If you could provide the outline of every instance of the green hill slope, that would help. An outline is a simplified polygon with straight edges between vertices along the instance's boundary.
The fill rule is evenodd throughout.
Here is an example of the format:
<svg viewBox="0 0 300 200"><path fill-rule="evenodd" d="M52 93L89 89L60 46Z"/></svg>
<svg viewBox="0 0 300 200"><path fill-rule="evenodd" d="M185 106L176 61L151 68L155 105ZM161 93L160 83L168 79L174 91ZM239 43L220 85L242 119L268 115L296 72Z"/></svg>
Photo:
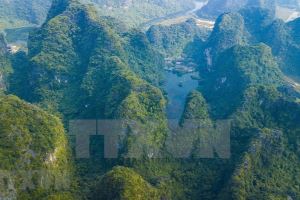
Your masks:
<svg viewBox="0 0 300 200"><path fill-rule="evenodd" d="M0 132L1 142L0 144L1 174L7 178L6 185L0 186L1 198L18 199L57 199L58 195L66 199L73 199L72 189L74 180L71 156L63 126L59 119L50 115L38 108L22 101L16 97L12 96L0 96L0 109L1 113L0 120ZM45 178L49 182L43 182Z"/></svg>
<svg viewBox="0 0 300 200"><path fill-rule="evenodd" d="M253 85L258 85L279 86L282 81L283 83L283 75L278 66L275 59L272 54L271 49L267 46L262 44L257 46L236 46L226 51L222 54L219 57L213 72L207 77L208 83L204 82L202 86L205 95L209 102L214 102L212 109L216 109L216 112L222 115L226 115L232 113L236 107L241 102L243 94L247 88Z"/></svg>
<svg viewBox="0 0 300 200"><path fill-rule="evenodd" d="M110 199L118 199L129 200L133 199L140 200L160 200L160 195L158 190L153 187L148 183L139 175L131 169L123 167L114 167L111 171L104 175L100 183L96 187L95 192L95 199L103 200Z"/></svg>
<svg viewBox="0 0 300 200"><path fill-rule="evenodd" d="M67 1L63 10L61 4L54 4L47 21L42 27L31 34L28 42L29 52L24 62L14 62L14 69L22 73L14 73L12 81L15 88L11 91L33 103L45 108L48 112L54 113L62 117L67 124L70 119L91 119L126 120L124 126L127 130L120 142L120 152L122 157L131 156L148 156L150 152L154 152L155 156L161 153L166 135L165 99L161 91L156 87L161 79L160 75L164 66L163 57L153 49L145 34L135 30L125 31L120 23L110 18L98 18L92 8L81 4L77 1ZM88 191L93 178L89 178L95 176L92 171L80 172L96 167L92 165L98 164L83 161L82 165L78 165L78 171L83 175L81 184L85 185L81 190ZM30 92L26 94L22 93L23 83L29 81ZM142 135L135 133L143 129ZM100 163L99 167L105 167L105 163ZM18 82L14 80L25 80ZM85 178L89 179L87 183Z"/></svg>
<svg viewBox="0 0 300 200"><path fill-rule="evenodd" d="M0 30L6 28L10 28L26 26L39 25L45 20L48 10L49 9L51 4L51 0L11 0L9 1L5 0L1 0L0 3Z"/></svg>
<svg viewBox="0 0 300 200"><path fill-rule="evenodd" d="M297 34L299 20L297 19L289 23L285 23L281 20L274 20L271 13L269 11L259 8L250 8L241 10L237 13L229 13L222 15L217 19L215 27L206 44L204 47L204 52L199 56L203 56L207 63L205 64L207 68L211 68L216 61L219 54L223 51L236 45L255 45L260 43L264 43L271 47L273 54L277 60L280 68L282 70L286 73L293 76L299 76L299 61L297 55L299 51L299 42Z"/></svg>
<svg viewBox="0 0 300 200"><path fill-rule="evenodd" d="M166 56L180 56L185 50L189 46L195 46L194 43L200 44L204 42L207 38L209 34L209 30L202 28L198 27L195 21L191 19L183 23L171 25L169 26L155 25L149 28L147 32L147 36L152 45ZM192 51L187 53L193 53Z"/></svg>
<svg viewBox="0 0 300 200"><path fill-rule="evenodd" d="M244 9L237 13L227 13L220 16L212 33L208 38L192 21L167 27L154 25L146 34L134 29L127 29L123 23L110 17L99 17L96 7L81 4L78 0L56 0L53 5L44 24L29 35L28 54L22 52L8 56L4 50L0 51L13 70L9 71L4 66L0 69L8 93L13 93L30 102L43 108L48 112L61 117L67 126L69 120L76 119L123 120L125 128L118 141L119 159L93 158L76 160L76 167L79 178L78 193L73 192L78 198L103 199L242 199L299 199L299 143L300 106L297 100L297 93L284 75L287 71L297 75L299 41L298 20L286 24L278 19L274 21L270 12L258 8ZM0 146L1 166L16 169L18 165L23 169L45 166L59 176L64 169L72 173L72 166L62 124L56 118L33 106L11 96L2 96L0 100L0 131L5 139ZM165 66L164 56L175 56L184 52L189 57L195 58L199 72L199 88L188 95L180 123L167 126L165 97L159 88L162 80L162 71ZM24 199L73 199L70 190L43 190L38 188L24 192L16 192ZM130 1L97 1L106 5L106 10L131 9L135 7ZM90 152L103 150L103 145L92 140ZM230 133L220 138L227 128L218 126L224 121L231 125ZM156 5L161 5L162 1L154 1ZM6 42L0 42L0 47L4 47Z"/></svg>

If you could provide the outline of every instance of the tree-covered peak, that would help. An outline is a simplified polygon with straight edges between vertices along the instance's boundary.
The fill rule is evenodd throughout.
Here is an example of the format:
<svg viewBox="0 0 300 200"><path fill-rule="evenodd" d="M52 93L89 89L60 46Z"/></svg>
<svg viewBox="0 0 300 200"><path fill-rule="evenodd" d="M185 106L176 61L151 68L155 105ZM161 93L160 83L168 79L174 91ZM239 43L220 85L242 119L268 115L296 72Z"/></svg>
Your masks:
<svg viewBox="0 0 300 200"><path fill-rule="evenodd" d="M299 18L295 19L295 20L288 23L288 27L291 28L293 39L294 37L294 41L298 44L296 45L300 45L300 36L299 38L300 30L300 18Z"/></svg>
<svg viewBox="0 0 300 200"><path fill-rule="evenodd" d="M266 27L272 23L274 19L268 10L257 7L252 7L243 9L238 12L234 12L222 14L217 18L215 26L213 31L210 37L208 45L214 48L213 52L221 52L224 50L236 45L254 44L257 43L262 42L262 38Z"/></svg>
<svg viewBox="0 0 300 200"><path fill-rule="evenodd" d="M279 130L263 129L257 135L251 142L249 146L248 151L244 154L242 159L234 172L230 183L231 185L232 198L241 199L245 198L266 199L293 199L299 197L299 183L295 177L300 177L299 164L299 157L291 150L283 132ZM268 183L264 181L269 180Z"/></svg>
<svg viewBox="0 0 300 200"><path fill-rule="evenodd" d="M182 118L184 120L205 120L209 119L209 115L207 102L199 91L192 91L188 96L186 102L185 109Z"/></svg>
<svg viewBox="0 0 300 200"><path fill-rule="evenodd" d="M227 49L232 47L236 45L246 45L248 42L248 33L246 28L244 19L241 14L237 13L226 13L220 16L219 16L217 20L213 31L208 40L207 45L208 51L210 51L214 60L215 60L215 56Z"/></svg>
<svg viewBox="0 0 300 200"><path fill-rule="evenodd" d="M97 184L97 188L95 190L95 198L101 200L112 199L133 200L131 199L140 200L159 200L160 196L158 190L156 189L147 182L138 174L133 170L129 168L123 167L116 167L104 175L100 182Z"/></svg>
<svg viewBox="0 0 300 200"><path fill-rule="evenodd" d="M50 19L60 14L65 11L70 4L71 0L53 0L52 3L51 7L48 13L47 19Z"/></svg>
<svg viewBox="0 0 300 200"><path fill-rule="evenodd" d="M259 43L261 44L250 46L236 46L230 49L229 50L229 54L232 54L234 60L232 64L234 65L241 71L247 75L254 77L249 77L249 81L253 84L261 84L270 81L270 84L274 83L274 85L277 81L281 82L282 74L274 57L272 53L272 49L264 43ZM259 79L260 76L269 76L268 80L263 78ZM268 74L264 74L270 72L274 75ZM221 63L223 61L220 61L220 65ZM255 79L258 78L258 80Z"/></svg>
<svg viewBox="0 0 300 200"><path fill-rule="evenodd" d="M219 56L213 71L207 78L207 82L201 87L206 91L204 93L209 102L214 102L211 108L221 115L232 113L242 101L242 95L249 86L259 85L280 86L283 82L283 75L279 68L275 58L272 54L271 48L264 44L258 44L260 45L248 46L243 46L237 45L227 50Z"/></svg>
<svg viewBox="0 0 300 200"><path fill-rule="evenodd" d="M293 40L293 38L291 34L291 29L281 20L276 20L266 27L265 35L264 33L263 38L265 42L266 43L272 47L272 50L276 56L277 55L280 54L281 51L285 51L286 46L290 44Z"/></svg>
<svg viewBox="0 0 300 200"><path fill-rule="evenodd" d="M249 8L240 10L239 13L243 16L245 23L246 28L248 32L249 32L251 36L250 40L252 44L254 43L261 42L265 30L267 26L271 24L274 20L275 19L270 10L261 8L259 7L251 7Z"/></svg>
<svg viewBox="0 0 300 200"><path fill-rule="evenodd" d="M197 26L195 20L191 19L181 23L170 25L154 25L149 28L146 34L151 44L163 54L167 56L173 57L179 56L185 52L184 51L188 45L193 45L197 40L202 42L205 41L210 33L210 30ZM195 44L199 46L199 43Z"/></svg>
<svg viewBox="0 0 300 200"><path fill-rule="evenodd" d="M73 173L73 169L70 152L63 125L60 120L37 107L27 103L14 96L5 96L0 96L0 135L1 139L0 146L0 154L2 175L8 177L7 185L1 185L1 198L18 199L40 199L47 198L51 195L58 194L63 195L69 199L73 199L72 189L74 180ZM44 183L44 179L48 180L47 184Z"/></svg>
<svg viewBox="0 0 300 200"><path fill-rule="evenodd" d="M0 87L8 89L4 92L0 91L0 139L0 166L15 170L11 177L18 199L104 199L130 200L135 199L277 199L297 199L299 191L299 167L300 127L299 84L283 74L288 70L295 76L299 71L299 20L286 23L281 20L274 20L271 12L261 9L274 1L247 0L209 1L204 11L211 5L219 5L230 12L220 14L212 31L200 27L202 20L190 20L170 25L154 25L145 33L137 28L130 29L125 26L139 23L149 19L187 8L190 1L157 0L153 1L129 0L54 0L47 19L41 27L34 28L29 37L28 52L7 53L4 38L0 36ZM51 176L61 175L66 169L74 178L72 163L64 128L68 129L68 121L76 119L98 121L91 133L101 133L90 137L90 159L75 159L80 184L78 190L49 188L44 190L39 184L45 177L33 181L38 187L24 191L18 190L21 171L44 167L53 170ZM119 122L123 128L114 146L118 150L117 159L104 159L106 139L102 134L102 121ZM168 112L166 104L175 102L174 111L182 115L179 122L166 119ZM163 70L172 71L175 67L185 69L187 73L180 76ZM4 96L11 92L31 103L25 102L14 96ZM11 191L2 191L0 179L0 199ZM180 99L181 112L177 110L175 99ZM80 140L74 141L72 136L69 141L74 144ZM201 6L202 2L196 1L196 7ZM168 79L164 85L164 73ZM165 94L160 87L167 88ZM209 7L221 12L217 7ZM119 165L127 167L113 167Z"/></svg>

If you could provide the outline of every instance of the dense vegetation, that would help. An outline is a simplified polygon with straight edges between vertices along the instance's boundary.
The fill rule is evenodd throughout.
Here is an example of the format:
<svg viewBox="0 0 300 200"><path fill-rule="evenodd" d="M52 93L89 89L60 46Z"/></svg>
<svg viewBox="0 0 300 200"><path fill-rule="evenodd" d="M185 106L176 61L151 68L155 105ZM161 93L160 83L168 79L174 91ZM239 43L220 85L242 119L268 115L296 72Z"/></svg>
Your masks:
<svg viewBox="0 0 300 200"><path fill-rule="evenodd" d="M230 170L231 178L226 179L224 185L215 199L283 199L288 198L295 199L299 197L298 191L299 167L299 136L297 136L299 132L299 104L295 103L295 97L289 92L283 92L282 88L292 88L283 75L280 69L285 69L283 63L292 61L286 59L282 63L283 56L277 48L281 47L288 51L289 47L282 45L293 40L288 28L281 28L286 25L281 20L272 21L272 16L260 9L247 9L235 14L231 13L222 15L218 20L214 30L207 43L206 50L203 55L212 61L206 63L201 71L204 79L199 87L209 105L211 117L218 119L232 119L231 140L232 157L231 162L226 164ZM270 36L265 34L276 34L272 42ZM264 42L270 45L269 47L259 42ZM285 112L293 107L293 112ZM283 43L278 46L278 40ZM284 171L285 175L279 175Z"/></svg>
<svg viewBox="0 0 300 200"><path fill-rule="evenodd" d="M1 95L0 100L0 135L1 141L0 145L1 173L1 198L18 199L62 199L58 196L64 197L64 199L73 199L72 188L74 187L73 182L74 182L71 156L63 126L59 119L48 114L35 106L26 103L14 96L5 96ZM47 179L47 181L42 180Z"/></svg>
<svg viewBox="0 0 300 200"><path fill-rule="evenodd" d="M94 192L95 194L95 199L103 200L112 199L120 199L129 200L133 199L140 200L160 200L159 192L148 183L139 175L132 170L128 168L122 167L116 167L113 169L104 176Z"/></svg>
<svg viewBox="0 0 300 200"><path fill-rule="evenodd" d="M278 86L280 85L283 79L283 75L279 69L274 57L272 55L271 49L267 46L263 44L256 46L236 46L227 50L222 54L219 57L213 72L208 75L212 76L205 82L203 82L201 86L207 100L213 104L212 109L218 115L227 117L235 111L242 101L243 94L247 88L253 85Z"/></svg>
<svg viewBox="0 0 300 200"><path fill-rule="evenodd" d="M102 16L109 16L114 17L122 21L131 27L136 27L155 18L163 17L167 15L187 10L193 8L192 0L185 1L181 0L170 0L150 1L136 0L132 1L122 0L80 0L80 2L88 5L92 5L98 10L97 15ZM29 29L27 28L39 25L43 23L51 6L52 0L0 0L0 31L6 29L11 29L6 33L15 37L14 41L22 40L26 41L28 39L15 34L22 32L20 34L27 36Z"/></svg>
<svg viewBox="0 0 300 200"><path fill-rule="evenodd" d="M136 99L136 93L141 93L148 91L147 95L150 99L152 94L155 96L160 96L159 91L149 84L159 85L160 77L160 72L164 65L162 56L161 56L153 50L144 34L137 31L127 32L119 32L116 22L103 18L98 20L93 10L78 3L74 2L69 5L66 10L52 18L38 30L31 34L28 44L29 50L28 56L29 66L24 68L23 75L20 75L19 80L26 74L28 79L32 80L30 86L32 90L29 101L36 102L54 112L60 111L68 118L73 116L86 118L95 117L95 105L99 110L99 118L117 118L122 112L117 110L122 104L129 100L138 102L143 100ZM159 105L163 107L163 97L151 102ZM50 12L55 14L56 10L55 4ZM140 79L141 76L150 83L148 83ZM76 94L81 94L79 98Z"/></svg>
<svg viewBox="0 0 300 200"><path fill-rule="evenodd" d="M96 119L127 120L125 125L127 126L125 136L122 141L123 147L120 151L124 157L131 156L148 156L152 151L155 155L159 155L166 136L165 99L160 90L156 87L161 79L161 71L164 66L163 57L153 49L144 33L134 30L125 33L118 22L109 18L97 18L93 9L74 1L65 1L65 10L61 10L59 2L53 5L49 15L51 16L43 26L30 35L28 45L29 49L28 56L21 53L16 54L12 60L15 73L10 76L11 85L10 91L25 99L42 107L51 113L61 116L67 124L69 119ZM25 93L21 88L26 82L28 89ZM143 134L136 135L135 131L143 130ZM93 164L85 163L84 165L91 168Z"/></svg>
<svg viewBox="0 0 300 200"><path fill-rule="evenodd" d="M298 38L297 33L298 28L296 28L299 21L298 19L288 23L284 23L283 21L278 19L274 20L273 15L269 11L258 8L251 8L247 9L243 9L237 13L229 13L221 15L216 21L216 25L209 39L205 48L204 56L207 62L206 65L210 65L216 62L218 55L223 52L223 51L236 45L253 45L261 43L264 43L271 47L272 53L277 60L280 68L286 73L295 76L299 76L299 67L298 56L294 56L299 52Z"/></svg>
<svg viewBox="0 0 300 200"><path fill-rule="evenodd" d="M237 113L235 117L234 130L232 134L232 146L236 149L243 149L241 156L238 160L237 165L227 186L220 195L220 199L230 198L225 194L230 194L231 198L236 199L249 199L253 198L258 199L283 199L288 198L297 199L299 195L298 190L299 184L297 180L299 179L299 150L297 146L299 142L299 125L298 120L299 105L282 97L276 88L259 86L261 87L253 87L249 88L244 97L246 99L243 106ZM291 113L283 117L282 115L288 107L290 108L294 106L295 113ZM292 123L282 123L282 119ZM279 174L284 173L284 175Z"/></svg>
<svg viewBox="0 0 300 200"><path fill-rule="evenodd" d="M51 4L51 0L11 0L9 1L5 0L1 0L0 3L0 30L3 30L5 28L12 28L17 27L37 25L41 24L45 20L47 13L48 10Z"/></svg>
<svg viewBox="0 0 300 200"><path fill-rule="evenodd" d="M155 25L149 28L147 35L152 45L166 56L179 56L183 53L189 54L193 54L193 51L186 52L188 48L201 46L201 45L207 38L210 31L204 28L199 28L194 20L191 19L183 23L171 25L169 26Z"/></svg>
<svg viewBox="0 0 300 200"><path fill-rule="evenodd" d="M0 185L0 198L7 195L13 199L111 199L121 200L144 199L220 199L248 200L253 199L299 199L300 179L300 107L296 85L286 75L300 76L299 57L299 19L288 23L274 19L272 12L258 8L243 9L235 13L228 13L220 15L212 32L199 28L193 20L169 26L153 26L145 33L128 27L118 20L110 17L100 17L94 6L83 4L77 0L54 0L45 23L30 34L28 44L28 53L20 52L13 54L7 52L5 38L0 35L0 84L1 88L0 107L0 169L15 171L6 184L13 190L3 191ZM75 119L122 120L124 130L118 141L119 158L113 159L95 158L103 149L103 141L91 138L91 159L77 159L73 162L68 140L73 148L73 140L65 135L69 130L68 121ZM164 58L184 55L197 63L199 87L188 95L180 123L167 121L165 112L167 100L162 90ZM33 176L34 187L23 191L19 183L23 182L21 174L26 170L34 171L48 168L51 173ZM132 1L95 1L96 4L106 5L105 10L111 7L111 14L121 9L136 10ZM42 187L45 176L52 178L63 177L65 171L70 178L69 188ZM157 6L170 6L164 14L175 8L161 1L152 1ZM16 95L32 104L27 103L7 93ZM147 2L137 1L139 5L151 5ZM132 16L136 17L144 14L137 11ZM158 8L155 18L161 14Z"/></svg>

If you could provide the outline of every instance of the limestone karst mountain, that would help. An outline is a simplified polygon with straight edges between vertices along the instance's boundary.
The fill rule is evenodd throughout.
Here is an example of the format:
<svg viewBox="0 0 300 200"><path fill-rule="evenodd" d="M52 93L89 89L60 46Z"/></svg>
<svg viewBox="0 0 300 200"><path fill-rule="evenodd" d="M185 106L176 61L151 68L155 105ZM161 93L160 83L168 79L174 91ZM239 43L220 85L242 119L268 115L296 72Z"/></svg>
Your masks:
<svg viewBox="0 0 300 200"><path fill-rule="evenodd" d="M246 6L249 2L230 0L227 6L234 6L237 10L217 16L214 29L201 28L195 19L184 20L170 25L153 25L146 32L133 25L139 20L146 20L177 11L171 1L94 1L95 5L82 3L78 0L54 0L43 24L31 30L28 39L28 47L14 53L8 50L5 37L0 34L0 134L0 176L3 171L10 171L8 179L0 180L0 199L67 200L96 199L136 200L152 199L163 200L196 200L200 199L215 200L272 200L299 199L300 177L300 86L296 79L300 77L299 19L288 22L274 18L273 6L268 6L268 1L258 1L262 6ZM23 188L24 171L34 172L45 168L49 173L35 174L30 180L31 185ZM117 17L114 12L122 16L120 10L127 10L130 17L120 20L110 16L103 16L103 9ZM48 179L58 178L58 185L64 186L64 180L68 180L67 187L44 187ZM171 107L178 117L174 119L167 119L170 104L179 99L181 103ZM113 149L114 156L107 158L107 147ZM86 157L78 156L78 149L83 148ZM146 7L135 8L135 2ZM156 15L147 15L148 10ZM225 6L220 3L214 5Z"/></svg>

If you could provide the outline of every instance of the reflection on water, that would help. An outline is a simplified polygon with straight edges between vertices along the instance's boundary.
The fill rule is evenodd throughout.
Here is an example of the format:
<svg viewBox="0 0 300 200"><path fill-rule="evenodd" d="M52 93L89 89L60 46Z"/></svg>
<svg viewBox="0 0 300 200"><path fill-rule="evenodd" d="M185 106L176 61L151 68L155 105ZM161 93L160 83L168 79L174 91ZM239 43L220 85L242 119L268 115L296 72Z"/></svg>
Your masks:
<svg viewBox="0 0 300 200"><path fill-rule="evenodd" d="M185 74L181 76L178 76L178 75L171 72L165 72L165 79L166 81L163 87L166 92L168 97L167 114L168 119L175 119L179 120L184 110L185 102L187 96L192 90L196 89L198 85L198 81L191 78L191 76L197 76L198 74L197 72L193 73Z"/></svg>

